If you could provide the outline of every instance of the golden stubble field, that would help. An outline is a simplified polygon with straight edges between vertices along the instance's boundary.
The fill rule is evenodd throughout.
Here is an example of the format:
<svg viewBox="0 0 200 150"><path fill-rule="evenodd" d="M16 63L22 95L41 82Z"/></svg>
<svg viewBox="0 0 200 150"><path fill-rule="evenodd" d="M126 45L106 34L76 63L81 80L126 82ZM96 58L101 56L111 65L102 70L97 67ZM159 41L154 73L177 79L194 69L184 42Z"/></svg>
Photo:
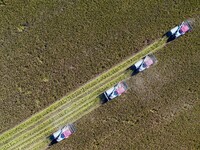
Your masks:
<svg viewBox="0 0 200 150"><path fill-rule="evenodd" d="M1 64L0 75L0 109L1 107L0 131L2 132L13 127L22 121L51 104L78 87L132 54L140 50L148 44L160 37L169 29L186 18L195 17L200 14L199 1L189 1L185 2L171 1L166 2L156 1L104 1L100 2L96 1L51 1L47 2L42 0L34 1L5 1L5 5L1 4L0 9L1 14L0 33L0 60ZM169 44L156 55L159 61L157 65L147 71L132 78L131 83L135 85L123 96L97 109L77 122L77 133L67 140L52 147L54 149L97 149L199 149L200 138L199 137L200 129L198 116L200 115L199 104L200 85L199 80L200 76L199 45L199 25L194 30L194 31L175 41Z"/></svg>

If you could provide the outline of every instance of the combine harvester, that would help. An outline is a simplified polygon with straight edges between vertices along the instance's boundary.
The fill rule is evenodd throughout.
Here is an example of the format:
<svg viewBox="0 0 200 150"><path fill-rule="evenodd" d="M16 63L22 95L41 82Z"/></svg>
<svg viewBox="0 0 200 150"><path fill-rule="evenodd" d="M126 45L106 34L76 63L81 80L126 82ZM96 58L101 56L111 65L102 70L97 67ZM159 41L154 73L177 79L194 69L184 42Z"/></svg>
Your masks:
<svg viewBox="0 0 200 150"><path fill-rule="evenodd" d="M165 36L168 38L167 43L172 41L178 38L188 32L192 30L192 25L191 27L192 22L189 20L185 20L187 21L184 21L179 25L173 28L164 35Z"/></svg>
<svg viewBox="0 0 200 150"><path fill-rule="evenodd" d="M70 136L76 131L75 128L74 124L69 124L65 126L54 133L49 137L50 141L49 147L65 139L69 138L69 136Z"/></svg>

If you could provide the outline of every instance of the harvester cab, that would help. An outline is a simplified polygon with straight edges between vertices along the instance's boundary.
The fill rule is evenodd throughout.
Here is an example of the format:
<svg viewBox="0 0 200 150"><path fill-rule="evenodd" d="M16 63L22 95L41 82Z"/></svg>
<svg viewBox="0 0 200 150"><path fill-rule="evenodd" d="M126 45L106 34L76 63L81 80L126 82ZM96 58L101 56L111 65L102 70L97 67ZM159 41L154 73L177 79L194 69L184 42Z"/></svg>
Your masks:
<svg viewBox="0 0 200 150"><path fill-rule="evenodd" d="M133 71L132 75L136 75L138 73L143 71L147 69L153 65L154 65L158 62L157 61L156 57L152 54L149 54L147 55L133 65L132 65L129 69Z"/></svg>

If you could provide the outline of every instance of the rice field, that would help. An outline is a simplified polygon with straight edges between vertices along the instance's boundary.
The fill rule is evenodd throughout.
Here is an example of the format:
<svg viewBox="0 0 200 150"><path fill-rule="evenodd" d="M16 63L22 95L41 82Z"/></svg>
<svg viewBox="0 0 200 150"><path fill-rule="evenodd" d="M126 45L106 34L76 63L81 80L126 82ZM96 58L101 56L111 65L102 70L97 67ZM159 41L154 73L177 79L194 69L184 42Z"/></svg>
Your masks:
<svg viewBox="0 0 200 150"><path fill-rule="evenodd" d="M51 1L47 2L42 0L34 1L4 1L0 2L1 19L0 29L0 57L1 65L0 74L1 78L0 85L1 90L0 97L1 117L0 122L1 126L0 130L1 148L17 149L16 147L28 149L40 149L48 143L46 137L68 122L76 121L77 133L70 138L52 147L51 149L80 149L107 149L111 147L115 149L144 149L151 148L162 149L166 147L172 149L198 149L199 139L197 135L199 130L197 117L199 102L199 58L198 54L199 44L199 25L195 26L194 31L164 47L165 44L156 40L172 27L187 18L197 18L200 13L198 1L185 1L181 3L174 1L163 2L159 1L106 1ZM153 50L158 50L154 47L164 48L155 54L159 61L158 65L144 73L133 78L132 87L127 94L110 103L100 107L98 95L119 81L131 75L123 71L142 57ZM39 134L36 127L46 131ZM185 132L180 132L183 127ZM168 145L163 141L168 141ZM38 139L42 141L37 143ZM123 144L120 139L124 140Z"/></svg>

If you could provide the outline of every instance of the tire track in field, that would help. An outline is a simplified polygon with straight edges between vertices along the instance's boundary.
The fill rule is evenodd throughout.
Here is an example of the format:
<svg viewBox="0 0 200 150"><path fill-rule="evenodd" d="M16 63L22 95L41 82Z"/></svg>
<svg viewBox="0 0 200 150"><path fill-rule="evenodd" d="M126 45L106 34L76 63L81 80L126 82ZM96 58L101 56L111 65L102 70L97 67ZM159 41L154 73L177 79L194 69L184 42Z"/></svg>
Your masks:
<svg viewBox="0 0 200 150"><path fill-rule="evenodd" d="M135 59L141 57L145 56L144 55L145 53L145 55L152 51L154 51L164 46L162 43L161 45L162 41L161 39L160 43L161 42L160 44L159 41L154 42L154 43L147 47L145 52L143 53L140 52L139 54L136 54L136 56L134 56ZM109 72L117 70L117 68L115 67L121 67L120 71L119 69L118 72L115 72L109 76L109 77L103 80L102 78L101 83L103 83L106 79L108 79L107 80L111 78L115 75L119 74L120 72L124 70L124 68L120 66L124 66L124 64L129 67L129 66L133 64L132 60L133 62L132 58L129 58L128 60L120 64L111 69L107 72L105 73L109 73ZM82 88L77 89L79 90ZM61 101L59 104L62 103ZM103 76L105 74L104 72ZM73 92L76 93L76 92L77 91ZM90 83L86 84L87 85ZM96 79L98 79L97 77ZM93 83L95 83L94 81ZM48 112L47 110L46 112ZM125 64L126 63L128 64ZM62 105L61 106L62 108Z"/></svg>

